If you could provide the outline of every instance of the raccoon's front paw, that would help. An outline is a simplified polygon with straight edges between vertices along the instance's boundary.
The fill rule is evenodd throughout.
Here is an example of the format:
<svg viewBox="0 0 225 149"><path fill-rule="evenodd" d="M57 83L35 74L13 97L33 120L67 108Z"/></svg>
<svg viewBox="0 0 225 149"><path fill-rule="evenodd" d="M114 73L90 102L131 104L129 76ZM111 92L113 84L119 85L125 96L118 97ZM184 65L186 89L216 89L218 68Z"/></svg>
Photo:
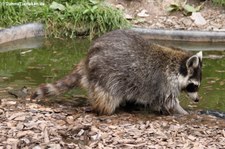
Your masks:
<svg viewBox="0 0 225 149"><path fill-rule="evenodd" d="M174 112L175 114L188 115L189 113L185 110L178 104L174 107Z"/></svg>
<svg viewBox="0 0 225 149"><path fill-rule="evenodd" d="M188 115L189 113L187 111L183 110L184 111L179 111L178 114L184 115Z"/></svg>

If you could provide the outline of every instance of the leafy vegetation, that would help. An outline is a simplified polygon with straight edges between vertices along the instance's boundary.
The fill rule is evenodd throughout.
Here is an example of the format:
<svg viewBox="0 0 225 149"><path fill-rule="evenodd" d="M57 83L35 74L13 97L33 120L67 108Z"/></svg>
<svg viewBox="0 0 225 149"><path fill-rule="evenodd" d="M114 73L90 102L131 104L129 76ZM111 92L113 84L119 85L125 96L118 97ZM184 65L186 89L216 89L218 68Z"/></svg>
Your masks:
<svg viewBox="0 0 225 149"><path fill-rule="evenodd" d="M30 22L40 22L46 24L46 31L48 36L61 38L64 37L68 37L72 38L78 35L90 35L90 37L115 29L120 28L125 28L129 26L128 22L123 16L121 11L114 9L109 6L102 0L71 0L67 1L62 0L60 3L56 1L52 1L36 3L30 3L27 1L19 2L19 1L11 3L17 5L11 5L10 1L4 1L0 3L0 26L3 27L9 27L7 26L22 24Z"/></svg>
<svg viewBox="0 0 225 149"><path fill-rule="evenodd" d="M190 15L194 12L196 12L200 11L204 3L200 4L202 5L196 6L196 7L191 5L186 2L188 1L186 1L182 3L180 2L175 2L169 5L169 7L167 9L168 12L180 11L185 15Z"/></svg>
<svg viewBox="0 0 225 149"><path fill-rule="evenodd" d="M225 0L213 0L213 3L218 4L222 6L225 6Z"/></svg>

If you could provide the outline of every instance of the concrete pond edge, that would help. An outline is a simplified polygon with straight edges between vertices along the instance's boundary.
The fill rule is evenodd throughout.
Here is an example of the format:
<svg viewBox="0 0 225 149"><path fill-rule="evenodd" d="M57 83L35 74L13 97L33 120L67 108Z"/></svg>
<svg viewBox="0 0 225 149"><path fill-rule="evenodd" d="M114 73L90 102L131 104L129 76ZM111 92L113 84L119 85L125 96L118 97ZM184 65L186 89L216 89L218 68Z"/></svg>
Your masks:
<svg viewBox="0 0 225 149"><path fill-rule="evenodd" d="M225 32L223 31L206 31L188 30L175 30L157 29L139 28L132 28L131 30L141 33L144 36L149 39L160 40L176 41L191 42L225 42Z"/></svg>
<svg viewBox="0 0 225 149"><path fill-rule="evenodd" d="M140 28L133 27L133 28L129 29L139 33L144 36L148 39L161 40L175 41L192 42L225 42L225 32L219 31L198 31L190 30L192 31L186 30L174 30L160 29ZM26 24L17 26L13 26L9 28L0 30L0 44L21 39L23 39L33 37L45 36L44 25L39 23L28 23L30 24Z"/></svg>
<svg viewBox="0 0 225 149"><path fill-rule="evenodd" d="M28 23L30 24L25 24L16 26L12 26L12 27L0 30L0 44L2 44L7 42L16 41L14 40L24 39L28 38L35 37L45 36L44 27L44 25L39 23Z"/></svg>

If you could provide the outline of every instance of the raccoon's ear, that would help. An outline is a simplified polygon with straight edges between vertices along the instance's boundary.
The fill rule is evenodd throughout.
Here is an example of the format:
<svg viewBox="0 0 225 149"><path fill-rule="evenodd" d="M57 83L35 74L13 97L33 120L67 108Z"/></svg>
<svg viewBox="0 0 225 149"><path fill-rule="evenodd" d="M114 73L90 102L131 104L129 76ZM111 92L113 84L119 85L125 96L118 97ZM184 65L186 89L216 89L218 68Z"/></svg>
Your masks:
<svg viewBox="0 0 225 149"><path fill-rule="evenodd" d="M202 61L203 53L202 51L198 52L196 55L200 60L201 61Z"/></svg>
<svg viewBox="0 0 225 149"><path fill-rule="evenodd" d="M199 57L196 55L198 54L191 56L186 62L186 67L189 68L194 68L198 67L199 63Z"/></svg>

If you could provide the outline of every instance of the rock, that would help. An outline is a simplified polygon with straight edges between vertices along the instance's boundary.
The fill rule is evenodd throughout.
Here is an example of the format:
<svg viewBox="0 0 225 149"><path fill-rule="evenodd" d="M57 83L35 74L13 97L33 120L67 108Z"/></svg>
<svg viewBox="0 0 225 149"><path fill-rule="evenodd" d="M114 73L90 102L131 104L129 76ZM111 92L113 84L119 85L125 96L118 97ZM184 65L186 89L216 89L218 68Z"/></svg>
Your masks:
<svg viewBox="0 0 225 149"><path fill-rule="evenodd" d="M73 116L67 116L66 118L66 122L70 124L71 124L75 121L74 120Z"/></svg>
<svg viewBox="0 0 225 149"><path fill-rule="evenodd" d="M16 127L18 131L19 130L21 130L25 127L24 126L22 122L19 122Z"/></svg>
<svg viewBox="0 0 225 149"><path fill-rule="evenodd" d="M124 6L120 4L118 4L115 6L117 9L124 10Z"/></svg>
<svg viewBox="0 0 225 149"><path fill-rule="evenodd" d="M92 136L91 135L91 140L94 141L99 140L101 137L101 135L102 134L98 133L96 134Z"/></svg>
<svg viewBox="0 0 225 149"><path fill-rule="evenodd" d="M142 11L138 13L137 16L140 17L148 17L149 15L147 10L143 9L144 10L140 10Z"/></svg>
<svg viewBox="0 0 225 149"><path fill-rule="evenodd" d="M192 20L188 18L184 18L180 20L182 21L181 22L187 27L191 26L193 22L192 21Z"/></svg>
<svg viewBox="0 0 225 149"><path fill-rule="evenodd" d="M133 18L133 16L129 14L125 13L124 16L127 20L132 20Z"/></svg>
<svg viewBox="0 0 225 149"><path fill-rule="evenodd" d="M193 12L191 16L190 17L193 21L194 19L194 23L199 26L204 25L207 23L205 19L201 14L200 12Z"/></svg>

